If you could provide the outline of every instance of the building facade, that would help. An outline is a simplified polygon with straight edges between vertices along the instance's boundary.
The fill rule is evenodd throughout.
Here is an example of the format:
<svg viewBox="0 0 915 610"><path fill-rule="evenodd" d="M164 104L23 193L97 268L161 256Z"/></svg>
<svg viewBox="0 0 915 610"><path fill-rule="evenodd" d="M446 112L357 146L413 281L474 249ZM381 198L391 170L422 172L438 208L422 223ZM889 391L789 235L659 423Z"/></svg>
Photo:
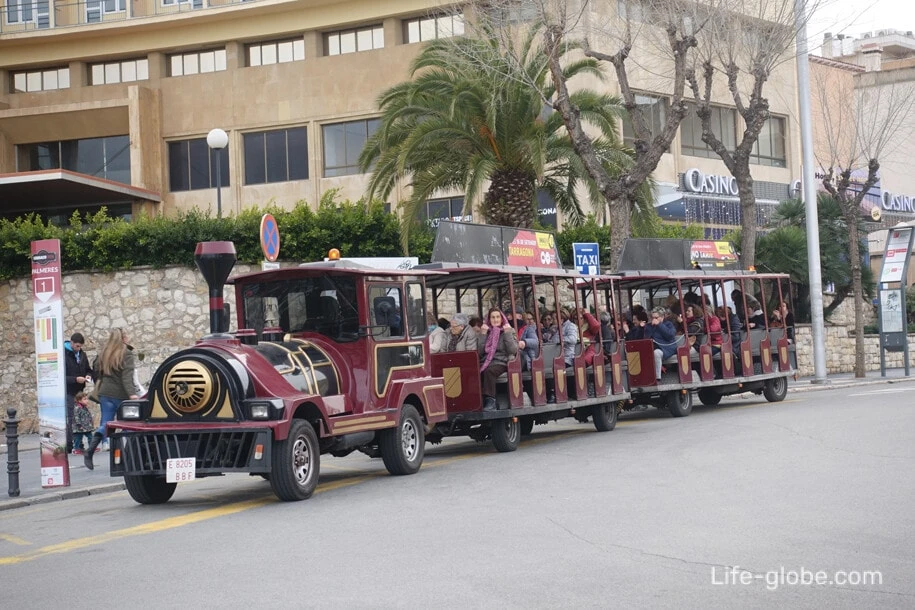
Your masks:
<svg viewBox="0 0 915 610"><path fill-rule="evenodd" d="M359 199L368 181L356 163L363 144L378 126L376 98L385 89L407 78L409 66L423 40L464 33L463 14L431 0L137 0L86 0L72 1L5 0L0 18L0 212L7 217L34 210L61 221L78 208L87 212L105 204L113 215L168 214L198 208L216 214L217 186L224 215L271 203L289 208L302 199L314 205L327 190L339 188L341 198ZM702 143L697 118L689 117L654 175L659 185L657 208L663 219L704 225L714 236L740 224L736 189L723 163ZM794 65L786 61L768 84L772 118L758 141L753 169L763 222L770 207L792 195L800 164ZM667 107L664 84L647 69L632 76L642 103L652 108L653 120L662 121ZM715 117L727 145L742 131L742 121L725 95ZM462 193L444 193L426 206L428 217L461 216ZM228 133L228 145L222 150L209 148L205 136L215 127ZM556 224L555 204L541 197L538 203L545 224ZM391 194L392 205L403 197L402 189ZM613 78L601 86L614 90Z"/></svg>

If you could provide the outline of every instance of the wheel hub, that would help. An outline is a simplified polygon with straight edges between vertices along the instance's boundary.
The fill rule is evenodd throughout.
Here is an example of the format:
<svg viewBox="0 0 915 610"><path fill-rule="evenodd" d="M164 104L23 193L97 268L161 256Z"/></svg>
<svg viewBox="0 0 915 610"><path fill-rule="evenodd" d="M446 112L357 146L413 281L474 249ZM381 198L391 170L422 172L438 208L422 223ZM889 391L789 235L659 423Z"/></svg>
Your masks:
<svg viewBox="0 0 915 610"><path fill-rule="evenodd" d="M417 431L411 421L405 421L402 426L401 430L402 434L402 446L404 455L408 460L412 460L416 454L418 446Z"/></svg>

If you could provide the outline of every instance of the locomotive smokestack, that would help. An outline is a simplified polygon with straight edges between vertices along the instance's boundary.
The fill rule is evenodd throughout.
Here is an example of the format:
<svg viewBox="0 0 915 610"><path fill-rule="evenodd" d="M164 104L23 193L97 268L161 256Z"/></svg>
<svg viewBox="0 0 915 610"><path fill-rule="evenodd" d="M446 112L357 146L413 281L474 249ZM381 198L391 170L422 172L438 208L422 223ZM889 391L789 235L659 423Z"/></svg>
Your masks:
<svg viewBox="0 0 915 610"><path fill-rule="evenodd" d="M223 293L224 285L236 261L236 252L233 243L228 241L216 241L212 242L199 242L196 247L195 254L195 262L208 285L209 291L210 333L216 334L221 332L221 321L223 313Z"/></svg>

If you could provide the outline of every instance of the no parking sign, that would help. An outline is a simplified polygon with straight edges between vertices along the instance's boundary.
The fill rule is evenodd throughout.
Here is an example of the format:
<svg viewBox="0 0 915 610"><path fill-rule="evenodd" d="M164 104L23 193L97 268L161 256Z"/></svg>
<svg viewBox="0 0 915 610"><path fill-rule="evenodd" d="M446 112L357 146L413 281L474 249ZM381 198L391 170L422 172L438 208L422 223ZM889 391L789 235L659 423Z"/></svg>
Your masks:
<svg viewBox="0 0 915 610"><path fill-rule="evenodd" d="M275 262L278 258L280 246L280 236L277 223L274 217L270 214L265 214L262 218L260 228L260 239L262 250L267 261L271 262Z"/></svg>

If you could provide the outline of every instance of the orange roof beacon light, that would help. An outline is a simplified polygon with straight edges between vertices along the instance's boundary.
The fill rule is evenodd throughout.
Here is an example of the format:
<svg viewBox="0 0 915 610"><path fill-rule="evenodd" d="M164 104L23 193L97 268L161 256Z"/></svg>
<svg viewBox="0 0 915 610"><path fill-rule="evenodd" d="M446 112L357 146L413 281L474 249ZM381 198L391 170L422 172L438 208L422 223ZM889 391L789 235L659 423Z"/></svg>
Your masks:
<svg viewBox="0 0 915 610"><path fill-rule="evenodd" d="M336 248L331 248L328 252L328 259L332 261L339 260L340 258L340 251Z"/></svg>

